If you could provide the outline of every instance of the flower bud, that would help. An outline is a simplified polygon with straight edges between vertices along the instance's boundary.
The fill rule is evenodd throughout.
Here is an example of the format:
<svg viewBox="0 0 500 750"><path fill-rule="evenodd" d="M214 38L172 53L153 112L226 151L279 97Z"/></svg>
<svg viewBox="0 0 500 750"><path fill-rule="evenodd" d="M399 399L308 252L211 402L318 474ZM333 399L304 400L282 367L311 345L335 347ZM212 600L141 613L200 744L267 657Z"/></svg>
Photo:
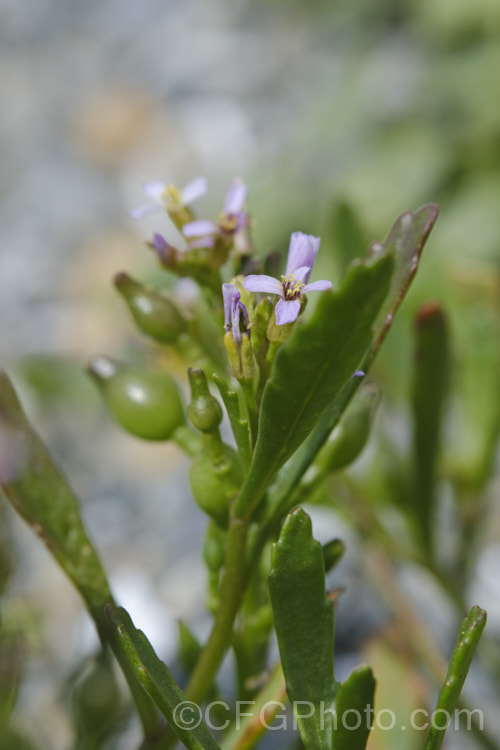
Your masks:
<svg viewBox="0 0 500 750"><path fill-rule="evenodd" d="M222 419L222 410L219 403L214 396L210 393L205 375L203 371L198 369L189 368L188 373L192 399L188 409L188 416L193 425L202 432L209 433L216 430Z"/></svg>
<svg viewBox="0 0 500 750"><path fill-rule="evenodd" d="M99 355L89 364L88 371L98 386L104 399L105 403L114 419L126 430L132 434L143 439L159 441L169 439L177 428L184 423L184 411L177 387L173 380L166 374L124 364Z"/></svg>
<svg viewBox="0 0 500 750"><path fill-rule="evenodd" d="M253 380L255 373L255 367L252 343L249 336L243 335L241 343L241 377L240 379L249 381Z"/></svg>
<svg viewBox="0 0 500 750"><path fill-rule="evenodd" d="M240 349L235 340L231 331L227 331L224 336L224 343L228 357L231 372L232 376L238 379L241 377L242 373L241 368Z"/></svg>
<svg viewBox="0 0 500 750"><path fill-rule="evenodd" d="M227 445L222 446L223 455L222 459L218 464L214 464L208 456L202 453L194 458L189 471L189 482L193 496L199 507L219 524L223 528L227 527L229 511L229 503L239 490L243 480L243 470L237 453Z"/></svg>
<svg viewBox="0 0 500 750"><path fill-rule="evenodd" d="M181 313L171 298L165 294L162 294L139 283L125 273L119 273L114 280L115 286L125 301L139 329L148 336L162 343L175 343L181 333L186 330L187 324Z"/></svg>

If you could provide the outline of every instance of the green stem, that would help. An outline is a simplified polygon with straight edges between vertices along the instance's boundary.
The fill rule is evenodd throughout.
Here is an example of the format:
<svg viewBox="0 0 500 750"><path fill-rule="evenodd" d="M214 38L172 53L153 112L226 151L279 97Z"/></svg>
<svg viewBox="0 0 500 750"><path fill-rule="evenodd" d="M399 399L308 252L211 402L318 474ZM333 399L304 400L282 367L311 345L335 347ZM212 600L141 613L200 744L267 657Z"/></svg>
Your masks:
<svg viewBox="0 0 500 750"><path fill-rule="evenodd" d="M248 521L232 516L228 533L227 548L224 573L220 593L220 604L210 636L203 650L185 691L187 698L199 704L205 699L211 688L223 657L230 644L234 621L242 598L246 573L246 541L248 530Z"/></svg>
<svg viewBox="0 0 500 750"><path fill-rule="evenodd" d="M257 744L271 725L273 718L286 703L286 687L281 665L277 664L273 669L269 681L256 697L252 707L251 715L244 717L238 726L231 726L222 740L221 745L222 750L249 750Z"/></svg>
<svg viewBox="0 0 500 750"><path fill-rule="evenodd" d="M193 457L199 453L201 449L201 443L200 436L191 429L185 425L182 425L176 429L172 437L172 439L184 453L191 457Z"/></svg>
<svg viewBox="0 0 500 750"><path fill-rule="evenodd" d="M246 576L246 543L249 521L232 516L229 526L223 579L220 590L220 602L210 636L202 651L189 682L184 691L187 699L200 705L208 697L221 662L231 644L234 621L244 593ZM157 737L151 742L145 741L141 746L141 750L170 750L175 743L176 738L170 727L165 725L157 727Z"/></svg>
<svg viewBox="0 0 500 750"><path fill-rule="evenodd" d="M203 433L201 437L203 451L210 460L213 465L216 466L220 465L225 459L224 447L218 427L213 432L207 433Z"/></svg>

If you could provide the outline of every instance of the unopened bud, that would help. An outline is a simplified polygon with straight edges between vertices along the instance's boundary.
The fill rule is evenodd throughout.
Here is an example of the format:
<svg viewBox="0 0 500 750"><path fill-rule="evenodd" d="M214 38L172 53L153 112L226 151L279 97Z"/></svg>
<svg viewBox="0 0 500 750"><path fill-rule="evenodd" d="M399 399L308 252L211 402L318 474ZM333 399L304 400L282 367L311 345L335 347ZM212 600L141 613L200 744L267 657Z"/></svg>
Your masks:
<svg viewBox="0 0 500 750"><path fill-rule="evenodd" d="M231 331L227 331L224 336L224 343L228 356L231 373L236 379L240 379L242 376L240 353L240 349L235 341Z"/></svg>
<svg viewBox="0 0 500 750"><path fill-rule="evenodd" d="M241 359L241 373L242 371L241 379L246 380L253 380L255 373L255 366L252 346L250 336L244 335L242 337L240 353Z"/></svg>

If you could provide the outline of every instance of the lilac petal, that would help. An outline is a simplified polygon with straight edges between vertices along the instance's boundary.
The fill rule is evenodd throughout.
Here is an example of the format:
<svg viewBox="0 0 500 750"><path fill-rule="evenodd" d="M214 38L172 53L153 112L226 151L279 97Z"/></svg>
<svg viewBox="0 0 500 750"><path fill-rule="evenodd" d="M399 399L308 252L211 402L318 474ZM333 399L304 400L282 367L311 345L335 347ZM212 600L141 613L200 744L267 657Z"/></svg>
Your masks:
<svg viewBox="0 0 500 750"><path fill-rule="evenodd" d="M234 340L238 345L241 341L240 318L240 305L239 301L233 300L231 312L231 330Z"/></svg>
<svg viewBox="0 0 500 750"><path fill-rule="evenodd" d="M299 299L288 301L280 299L277 304L275 309L276 323L278 325L283 325L292 322L296 320L300 311L301 303Z"/></svg>
<svg viewBox="0 0 500 750"><path fill-rule="evenodd" d="M207 190L207 180L203 177L198 177L188 183L181 191L181 201L182 205L187 206L205 194Z"/></svg>
<svg viewBox="0 0 500 750"><path fill-rule="evenodd" d="M333 285L330 281L326 280L320 280L305 285L302 291L304 293L311 291L319 291L324 290L331 289Z"/></svg>
<svg viewBox="0 0 500 750"><path fill-rule="evenodd" d="M200 237L207 234L213 234L218 232L217 226L214 223L207 220L198 220L185 224L182 228L182 232L185 237Z"/></svg>
<svg viewBox="0 0 500 750"><path fill-rule="evenodd" d="M149 244L153 250L155 250L160 261L164 263L168 263L174 258L177 251L172 245L170 245L160 233L154 233L151 241Z"/></svg>
<svg viewBox="0 0 500 750"><path fill-rule="evenodd" d="M235 179L231 184L226 195L224 205L224 213L229 215L236 214L242 211L243 206L245 202L248 188L240 179Z"/></svg>
<svg viewBox="0 0 500 750"><path fill-rule="evenodd" d="M312 235L308 235L301 232L294 232L291 236L287 261L286 271L286 275L290 274L295 275L295 272L298 268L306 266L312 270L319 247L320 243L320 238ZM308 277L303 280L307 282Z"/></svg>
<svg viewBox="0 0 500 750"><path fill-rule="evenodd" d="M248 290L254 292L261 292L280 295L282 297L284 296L283 285L279 280L267 275L257 275L253 274L246 277L243 282L243 287Z"/></svg>
<svg viewBox="0 0 500 750"><path fill-rule="evenodd" d="M165 205L163 198L163 195L165 191L167 186L163 182L159 181L150 181L142 185L143 192L156 203L161 206Z"/></svg>
<svg viewBox="0 0 500 750"><path fill-rule="evenodd" d="M308 279L312 269L307 266L303 266L296 269L293 274L293 279L296 281L304 282Z"/></svg>
<svg viewBox="0 0 500 750"><path fill-rule="evenodd" d="M232 312L235 302L238 303L240 299L240 293L235 285L228 283L224 283L222 286L224 309L224 318L226 330L231 324L231 320Z"/></svg>
<svg viewBox="0 0 500 750"><path fill-rule="evenodd" d="M159 205L153 204L148 204L136 208L130 211L129 214L133 219L138 219L151 214L159 212L161 209Z"/></svg>
<svg viewBox="0 0 500 750"><path fill-rule="evenodd" d="M159 233L154 233L153 238L150 244L151 244L152 248L159 252L163 252L168 249L169 245L163 236Z"/></svg>
<svg viewBox="0 0 500 750"><path fill-rule="evenodd" d="M234 233L240 230L245 226L246 222L247 215L246 212L241 211L231 215L236 218L236 225L233 233Z"/></svg>
<svg viewBox="0 0 500 750"><path fill-rule="evenodd" d="M215 243L215 239L213 235L207 235L202 237L196 238L190 241L187 246L187 249L212 248Z"/></svg>
<svg viewBox="0 0 500 750"><path fill-rule="evenodd" d="M239 300L238 305L240 312L243 317L245 328L248 331L250 325L248 311L245 305L240 301Z"/></svg>
<svg viewBox="0 0 500 750"><path fill-rule="evenodd" d="M351 377L352 378L363 377L365 376L365 372L361 370L355 370L355 371Z"/></svg>

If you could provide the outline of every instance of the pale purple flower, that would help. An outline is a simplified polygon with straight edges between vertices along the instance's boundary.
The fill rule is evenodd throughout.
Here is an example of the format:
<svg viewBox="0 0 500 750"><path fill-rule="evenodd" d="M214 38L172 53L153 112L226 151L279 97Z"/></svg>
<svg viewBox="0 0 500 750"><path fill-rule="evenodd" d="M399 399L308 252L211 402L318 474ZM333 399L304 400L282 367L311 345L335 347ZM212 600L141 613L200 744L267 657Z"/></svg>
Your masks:
<svg viewBox="0 0 500 750"><path fill-rule="evenodd" d="M311 273L320 244L320 238L300 232L294 232L291 236L285 275L279 279L266 275L250 275L245 278L243 284L244 288L250 291L274 294L280 297L275 307L276 325L282 325L295 321L299 314L303 297L309 291L325 290L332 288L331 282L326 280L307 283Z"/></svg>
<svg viewBox="0 0 500 750"><path fill-rule="evenodd" d="M234 235L237 231L243 227L246 221L246 213L243 209L246 199L248 189L241 179L237 178L232 181L226 194L222 213L217 223L206 220L198 220L185 224L182 229L184 236L188 239L195 238Z"/></svg>
<svg viewBox="0 0 500 750"><path fill-rule="evenodd" d="M246 307L240 300L240 293L238 289L234 284L224 283L222 286L224 309L224 323L226 332L231 332L236 343L241 343L241 318L243 318L243 323L246 331L248 331L249 325L249 319Z"/></svg>
<svg viewBox="0 0 500 750"><path fill-rule="evenodd" d="M359 370L355 370L355 371L351 377L352 378L358 378L363 377L365 376L365 372L361 370L357 369Z"/></svg>
<svg viewBox="0 0 500 750"><path fill-rule="evenodd" d="M174 186L166 184L160 181L153 181L142 184L143 192L151 199L152 203L137 208L130 212L131 217L135 219L176 206L186 207L206 193L207 187L207 180L203 177L198 177L187 184L184 188L180 190Z"/></svg>

